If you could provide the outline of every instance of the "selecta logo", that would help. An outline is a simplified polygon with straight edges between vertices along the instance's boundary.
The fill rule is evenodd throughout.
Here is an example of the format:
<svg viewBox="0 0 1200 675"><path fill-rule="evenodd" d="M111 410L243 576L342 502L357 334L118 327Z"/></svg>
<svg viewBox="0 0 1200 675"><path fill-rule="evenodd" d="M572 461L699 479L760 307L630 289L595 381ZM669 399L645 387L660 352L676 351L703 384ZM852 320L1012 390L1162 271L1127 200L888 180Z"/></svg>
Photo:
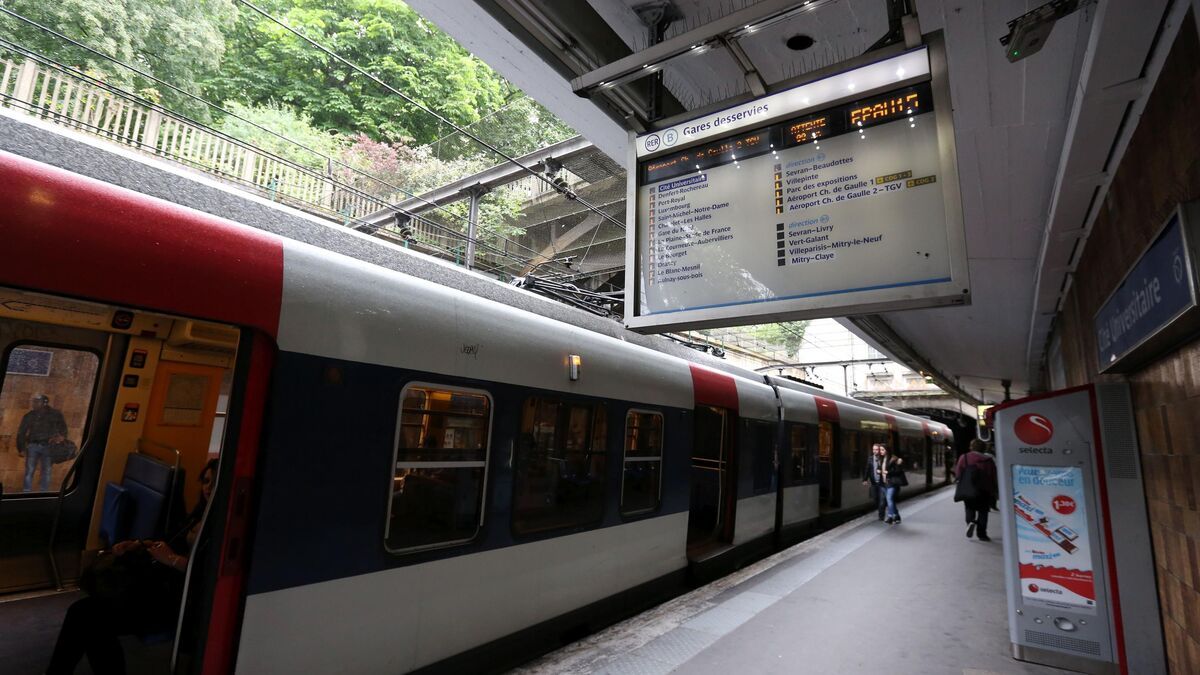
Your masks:
<svg viewBox="0 0 1200 675"><path fill-rule="evenodd" d="M1032 593L1036 593L1039 591L1039 587L1035 584L1030 583L1032 584L1029 584L1028 588Z"/></svg>
<svg viewBox="0 0 1200 675"><path fill-rule="evenodd" d="M1014 432L1022 442L1032 446L1040 446L1048 443L1053 434L1053 425L1047 418L1039 414L1031 413L1023 415L1017 419L1014 425Z"/></svg>
<svg viewBox="0 0 1200 675"><path fill-rule="evenodd" d="M1059 495L1054 497L1051 503L1054 510L1059 513L1065 515L1069 515L1075 512L1076 508L1076 502L1072 497L1065 495Z"/></svg>

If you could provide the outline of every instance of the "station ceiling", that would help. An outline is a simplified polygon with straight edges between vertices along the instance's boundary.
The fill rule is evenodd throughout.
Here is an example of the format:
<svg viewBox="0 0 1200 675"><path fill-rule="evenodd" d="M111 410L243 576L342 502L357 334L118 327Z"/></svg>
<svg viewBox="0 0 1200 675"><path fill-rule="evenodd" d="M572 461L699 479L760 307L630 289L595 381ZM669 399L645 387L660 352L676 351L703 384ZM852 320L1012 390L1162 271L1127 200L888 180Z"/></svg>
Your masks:
<svg viewBox="0 0 1200 675"><path fill-rule="evenodd" d="M1080 180L1092 201L1083 204L1079 220L1086 220L1100 197L1112 168L1068 167L1070 155L1090 143L1107 150L1128 119L1097 129L1080 125L1080 102L1095 97L1098 86L1112 89L1125 75L1098 55L1119 42L1124 58L1143 64L1163 20L1165 1L1089 3L1057 23L1040 53L1010 64L999 41L1011 20L1044 3L1013 0L915 0L919 33L945 32L973 299L971 306L887 313L849 327L894 357L913 366L912 353L973 397L997 401L1002 391L1000 380L1010 380L1014 397L1036 388L1057 302L1070 280L1071 260L1055 260L1054 250L1084 240L1086 225L1075 221L1056 232L1051 224ZM623 165L630 131L644 131L655 119L730 104L863 53L886 40L904 3L885 0L819 0L792 2L736 0L577 0L569 3L528 0L409 0L409 4ZM782 18L725 41L710 41L692 53L662 62L662 86L656 94L650 75L581 97L574 91L594 70L655 46L655 23L663 42L757 10L777 14L780 6L789 9ZM912 351L907 355L879 339L879 320ZM1116 96L1120 108L1143 91Z"/></svg>

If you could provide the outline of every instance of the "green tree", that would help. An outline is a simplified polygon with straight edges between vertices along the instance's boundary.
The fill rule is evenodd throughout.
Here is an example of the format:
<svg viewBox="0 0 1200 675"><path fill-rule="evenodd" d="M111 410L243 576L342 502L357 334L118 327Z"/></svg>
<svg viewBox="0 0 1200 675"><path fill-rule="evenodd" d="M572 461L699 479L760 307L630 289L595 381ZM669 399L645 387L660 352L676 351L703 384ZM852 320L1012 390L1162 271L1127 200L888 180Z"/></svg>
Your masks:
<svg viewBox="0 0 1200 675"><path fill-rule="evenodd" d="M231 27L236 14L231 0L22 0L6 0L3 4L8 9L126 64L130 65L194 94L199 93L199 82L216 72L225 50L224 29ZM0 20L0 34L7 40L55 60L88 72L114 84L142 91L151 97L159 96L168 107L207 119L206 107L134 74L132 70L91 54L29 24L5 15Z"/></svg>
<svg viewBox="0 0 1200 675"><path fill-rule="evenodd" d="M781 345L785 347L789 356L794 356L802 343L804 334L809 322L804 320L778 323L757 325L750 328L749 333L758 340L766 343Z"/></svg>
<svg viewBox="0 0 1200 675"><path fill-rule="evenodd" d="M274 103L270 103L260 106L250 106L236 102L229 102L224 106L232 115L224 118L217 126L219 130L262 150L304 166L323 171L327 169L329 158L340 159L350 144L343 136L316 128L308 117L297 113L290 107ZM269 129L273 134L262 129Z"/></svg>
<svg viewBox="0 0 1200 675"><path fill-rule="evenodd" d="M338 156L343 165L336 170L335 177L343 184L352 186L389 203L398 203L491 166L485 158L476 156L445 159L435 157L429 146L417 147L379 142L360 134ZM478 239L495 245L504 237L511 237L523 231L515 223L524 200L513 190L502 188L486 194L480 202ZM466 233L468 217L468 202L461 200L421 214L426 219L440 224L449 230Z"/></svg>
<svg viewBox="0 0 1200 675"><path fill-rule="evenodd" d="M492 70L399 0L263 0L257 6L459 125L474 123L483 113L500 107L517 92ZM228 53L220 75L209 80L206 88L219 100L239 99L255 105L279 100L310 116L315 125L349 134L364 133L376 140L425 144L452 131L431 116L251 10L242 8L235 26L227 33Z"/></svg>
<svg viewBox="0 0 1200 675"><path fill-rule="evenodd" d="M472 134L511 156L520 156L578 135L576 131L561 121L540 104L528 97L522 95L466 127ZM458 157L484 154L485 150L475 141L458 132L454 132L432 143L436 155L440 157ZM493 155L492 162L497 163L502 159Z"/></svg>

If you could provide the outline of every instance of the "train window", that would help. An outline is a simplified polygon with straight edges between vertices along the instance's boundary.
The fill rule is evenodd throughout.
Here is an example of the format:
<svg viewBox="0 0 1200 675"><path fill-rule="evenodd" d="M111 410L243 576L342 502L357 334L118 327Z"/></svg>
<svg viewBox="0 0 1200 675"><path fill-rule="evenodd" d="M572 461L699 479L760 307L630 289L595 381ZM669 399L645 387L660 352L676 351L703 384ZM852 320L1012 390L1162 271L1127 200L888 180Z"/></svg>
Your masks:
<svg viewBox="0 0 1200 675"><path fill-rule="evenodd" d="M844 478L858 475L863 471L865 464L861 435L857 430L842 428L841 433L841 452L843 463L841 469Z"/></svg>
<svg viewBox="0 0 1200 675"><path fill-rule="evenodd" d="M555 528L573 526L599 521L602 517L606 451L606 409L603 405L567 401L546 397L530 397L523 407L521 431L515 454L514 478L513 531L518 534L527 534Z"/></svg>
<svg viewBox="0 0 1200 675"><path fill-rule="evenodd" d="M769 422L746 420L746 436L752 456L753 490L754 494L761 494L772 490L778 464L776 458L774 441L776 429L776 424Z"/></svg>
<svg viewBox="0 0 1200 675"><path fill-rule="evenodd" d="M470 541L478 533L482 517L491 406L491 399L485 392L428 385L409 385L402 393L399 430L385 539L387 551L394 552L426 549Z"/></svg>
<svg viewBox="0 0 1200 675"><path fill-rule="evenodd" d="M663 416L656 412L629 410L626 419L624 454L624 462L620 508L621 515L628 516L654 511L658 508L661 500L661 484L663 441Z"/></svg>
<svg viewBox="0 0 1200 675"><path fill-rule="evenodd" d="M892 445L889 433L869 430L856 430L843 428L841 450L843 459L847 460L842 468L843 477L859 477L865 469L866 464L871 455L871 447L876 443L887 445L892 452L898 452L897 448Z"/></svg>
<svg viewBox="0 0 1200 675"><path fill-rule="evenodd" d="M818 462L824 464L828 464L832 462L834 438L834 431L831 423L823 421L819 423L819 439Z"/></svg>
<svg viewBox="0 0 1200 675"><path fill-rule="evenodd" d="M99 358L94 352L39 344L25 343L9 350L4 361L3 383L0 387L0 440L7 448L0 455L0 478L5 486L20 485L23 493L56 493L78 455L78 448L82 447L99 368ZM14 487L6 492L17 492Z"/></svg>
<svg viewBox="0 0 1200 675"><path fill-rule="evenodd" d="M907 471L924 473L925 469L924 444L923 439L919 437L902 436L900 439L900 453L905 462L905 467Z"/></svg>
<svg viewBox="0 0 1200 675"><path fill-rule="evenodd" d="M790 442L790 455L788 485L796 485L806 482L812 473L812 464L813 450L817 445L818 428L811 425L799 423L789 423L788 428L788 434Z"/></svg>

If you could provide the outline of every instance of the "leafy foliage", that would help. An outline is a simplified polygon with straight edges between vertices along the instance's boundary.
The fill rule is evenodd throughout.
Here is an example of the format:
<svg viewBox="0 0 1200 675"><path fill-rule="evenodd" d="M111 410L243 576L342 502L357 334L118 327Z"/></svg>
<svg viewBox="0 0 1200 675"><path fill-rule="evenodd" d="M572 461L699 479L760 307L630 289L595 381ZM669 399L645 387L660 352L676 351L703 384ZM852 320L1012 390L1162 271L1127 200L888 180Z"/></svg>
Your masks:
<svg viewBox="0 0 1200 675"><path fill-rule="evenodd" d="M527 97L522 96L512 100L502 108L492 112L465 128L510 156L519 156L579 135L574 130L559 120L539 103ZM456 132L431 143L438 157L454 157L487 154L492 154L473 140L460 133ZM499 162L501 158L492 155L494 162Z"/></svg>
<svg viewBox="0 0 1200 675"><path fill-rule="evenodd" d="M199 83L216 72L225 53L224 31L232 26L236 13L231 0L16 0L7 0L4 4L8 9L191 93L200 93ZM0 20L0 34L19 45L114 83L160 97L164 104L205 119L206 106L168 90L112 62L88 53L28 24L5 15Z"/></svg>
<svg viewBox="0 0 1200 675"><path fill-rule="evenodd" d="M189 92L219 103L233 115L226 115L15 19L0 16L0 36L195 118L255 147L314 170L332 171L338 180L392 204L500 163L501 159L408 100L391 92L249 8L225 0L0 0L6 8ZM489 140L505 153L519 156L576 133L399 0L254 0L255 5L373 74L423 106ZM496 190L481 200L480 239L493 242L521 231L514 225L523 199L510 190ZM467 203L463 200L429 214L448 228L466 232Z"/></svg>
<svg viewBox="0 0 1200 675"><path fill-rule="evenodd" d="M795 355L803 341L803 336L809 321L792 321L779 323L758 325L750 328L749 333L758 340L765 343L782 345L786 348L789 355Z"/></svg>
<svg viewBox="0 0 1200 675"><path fill-rule="evenodd" d="M459 125L480 120L481 112L497 108L517 93L504 79L398 0L265 0L257 6ZM382 141L427 143L451 131L432 116L251 10L242 10L234 28L227 34L228 56L220 74L207 82L207 90L220 99L240 99L252 104L283 101L309 116L317 126L348 134L361 133Z"/></svg>
<svg viewBox="0 0 1200 675"><path fill-rule="evenodd" d="M234 115L226 117L216 126L219 130L251 145L309 168L324 170L328 167L328 158L339 158L346 150L348 144L344 138L332 133L316 128L307 116L295 112L292 108L274 103L254 107L233 101L223 106ZM269 129L273 134L258 128L254 125Z"/></svg>
<svg viewBox="0 0 1200 675"><path fill-rule="evenodd" d="M336 172L339 181L351 185L391 203L397 203L486 168L491 164L481 157L441 159L435 156L430 146L417 147L379 142L360 134L339 158L346 164ZM490 243L496 243L501 236L511 236L521 232L513 223L519 214L522 201L513 191L502 189L487 194L480 200L479 238ZM469 203L460 201L422 215L450 230L466 233Z"/></svg>

